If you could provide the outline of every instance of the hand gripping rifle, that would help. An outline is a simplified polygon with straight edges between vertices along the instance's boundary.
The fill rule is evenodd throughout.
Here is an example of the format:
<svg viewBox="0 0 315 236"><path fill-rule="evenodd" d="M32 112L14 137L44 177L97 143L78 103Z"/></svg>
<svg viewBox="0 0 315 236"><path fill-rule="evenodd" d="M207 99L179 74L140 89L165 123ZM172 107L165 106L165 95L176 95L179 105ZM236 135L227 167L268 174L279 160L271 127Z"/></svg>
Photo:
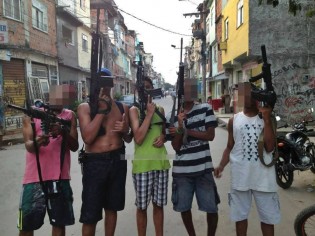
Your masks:
<svg viewBox="0 0 315 236"><path fill-rule="evenodd" d="M65 127L66 128L70 129L71 125L71 121L69 120L65 120L56 116L56 115L52 113L50 109L42 110L34 108L28 108L28 109L14 105L10 104L6 105L10 108L17 109L15 110L21 111L28 116L32 118L36 118L41 120L42 122L41 127L44 133L44 134L48 134L49 132L50 125L55 123L59 123Z"/></svg>
<svg viewBox="0 0 315 236"><path fill-rule="evenodd" d="M271 64L268 63L267 60L265 45L262 45L261 48L263 63L262 70L261 74L258 75L249 79L252 87L251 96L256 100L263 103L264 106L268 105L273 109L275 105L277 99L276 94L272 85L271 68ZM277 157L278 159L277 140L275 144L275 149L273 153L273 158L270 163L266 164L263 155L264 143L263 130L259 136L258 145L258 155L261 162L264 166L269 167L273 166L276 162ZM262 78L264 80L266 87L264 90L256 87L253 83ZM274 116L272 115L271 119L272 121L272 127L275 134L276 135L277 124ZM259 114L259 117L262 118L262 114Z"/></svg>

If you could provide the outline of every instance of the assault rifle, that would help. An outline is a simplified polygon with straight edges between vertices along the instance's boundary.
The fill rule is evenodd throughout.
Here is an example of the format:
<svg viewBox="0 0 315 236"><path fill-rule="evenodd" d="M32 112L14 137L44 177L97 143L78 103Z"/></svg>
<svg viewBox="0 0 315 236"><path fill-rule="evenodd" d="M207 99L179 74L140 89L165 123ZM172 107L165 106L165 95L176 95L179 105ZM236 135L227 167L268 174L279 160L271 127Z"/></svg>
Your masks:
<svg viewBox="0 0 315 236"><path fill-rule="evenodd" d="M262 57L263 61L262 72L258 75L249 79L249 82L251 82L252 89L251 94L254 99L260 102L264 102L264 105L270 105L273 109L277 98L276 94L272 85L271 68L271 64L268 63L267 60L265 45L261 46ZM264 81L266 86L264 90L254 85L253 82L263 78Z"/></svg>
<svg viewBox="0 0 315 236"><path fill-rule="evenodd" d="M180 112L180 109L183 109L184 99L184 65L182 62L182 54L183 40L181 37L181 46L180 59L178 76L176 85L177 103L177 116ZM175 96L173 103L173 105L171 113L170 123L170 127L174 127L175 115L176 98Z"/></svg>
<svg viewBox="0 0 315 236"><path fill-rule="evenodd" d="M71 121L69 120L65 120L56 116L50 109L45 110L41 110L36 108L28 108L28 109L14 105L10 104L6 105L10 108L17 109L15 110L21 111L28 116L32 118L36 118L41 120L42 121L42 125L41 127L44 133L47 134L49 133L50 124L59 123L65 127L70 129L71 123Z"/></svg>
<svg viewBox="0 0 315 236"><path fill-rule="evenodd" d="M152 98L156 96L162 96L162 92L161 88L154 89L150 90L146 90L144 84L145 80L144 71L144 67L142 63L142 59L140 55L140 61L138 62L137 75L136 86L138 93L138 103L137 105L140 111L140 126L144 120L146 115L145 114L147 103L147 96L148 94ZM165 118L156 107L155 112L158 116L159 115L164 122L167 120Z"/></svg>
<svg viewBox="0 0 315 236"><path fill-rule="evenodd" d="M147 102L145 95L144 78L144 67L142 63L142 59L140 55L140 60L138 63L136 78L136 85L138 93L138 99L140 114L140 125L144 121Z"/></svg>
<svg viewBox="0 0 315 236"><path fill-rule="evenodd" d="M99 32L100 31L99 20L100 12L100 8L105 7L100 3L91 3L91 8L97 9L97 15L96 32L92 33L91 59L90 67L91 69L90 87L89 104L91 112L91 117L93 117L97 114L98 108L98 102L100 90L101 87L113 87L113 76L101 76L102 70L101 68L102 64L103 51L102 48L102 41L101 36ZM107 108L110 110L111 107Z"/></svg>

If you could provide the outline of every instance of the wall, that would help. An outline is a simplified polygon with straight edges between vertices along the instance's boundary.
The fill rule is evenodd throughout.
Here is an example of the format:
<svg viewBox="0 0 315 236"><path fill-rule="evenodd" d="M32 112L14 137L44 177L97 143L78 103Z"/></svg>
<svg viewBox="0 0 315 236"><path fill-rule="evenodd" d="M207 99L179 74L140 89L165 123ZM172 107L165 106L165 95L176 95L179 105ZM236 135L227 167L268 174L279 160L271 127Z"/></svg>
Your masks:
<svg viewBox="0 0 315 236"><path fill-rule="evenodd" d="M243 8L244 20L242 25L237 28L237 4L240 0L229 0L222 12L223 16L222 21L222 41L225 41L225 21L228 17L229 21L229 30L227 42L227 50L222 52L222 63L224 64L231 61L233 62L233 59L243 54L248 52L248 46L249 26L248 21L249 23L248 16L249 18L248 9L248 4L249 0L243 0Z"/></svg>
<svg viewBox="0 0 315 236"><path fill-rule="evenodd" d="M78 43L77 32L77 28L73 26L69 23L60 18L57 19L58 40L58 49L59 63L62 64L72 67L78 67ZM73 39L74 43L72 44L68 43L63 40L62 31L62 25L63 25L69 29L71 29L73 33Z"/></svg>
<svg viewBox="0 0 315 236"><path fill-rule="evenodd" d="M315 113L311 114L307 113L308 109L314 107L315 103L315 17L311 18L307 18L304 11L300 12L295 16L289 13L287 4L279 0L279 6L275 8L266 5L258 6L256 1L251 1L250 22L250 42L249 47L250 51L250 55L261 55L260 46L265 43L269 63L271 63L271 70L274 87L277 94L277 102L274 110L281 116L283 120L291 123L310 118L315 119Z"/></svg>

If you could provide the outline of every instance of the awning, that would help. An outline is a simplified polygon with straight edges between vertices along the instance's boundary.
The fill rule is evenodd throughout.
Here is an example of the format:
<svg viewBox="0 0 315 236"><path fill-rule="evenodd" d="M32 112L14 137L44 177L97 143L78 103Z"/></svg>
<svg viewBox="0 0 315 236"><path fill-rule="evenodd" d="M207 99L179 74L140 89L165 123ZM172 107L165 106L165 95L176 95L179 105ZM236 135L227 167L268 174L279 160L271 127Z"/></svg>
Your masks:
<svg viewBox="0 0 315 236"><path fill-rule="evenodd" d="M229 78L225 72L220 72L222 73L219 73L213 76L213 80L220 80L229 79Z"/></svg>

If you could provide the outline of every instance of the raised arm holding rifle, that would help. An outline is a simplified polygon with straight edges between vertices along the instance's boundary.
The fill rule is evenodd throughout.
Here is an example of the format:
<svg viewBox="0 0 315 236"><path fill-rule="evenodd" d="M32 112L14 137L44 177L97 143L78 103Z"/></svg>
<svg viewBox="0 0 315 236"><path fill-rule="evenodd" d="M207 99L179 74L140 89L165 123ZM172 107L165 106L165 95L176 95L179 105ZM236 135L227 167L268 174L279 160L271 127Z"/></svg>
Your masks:
<svg viewBox="0 0 315 236"><path fill-rule="evenodd" d="M280 222L280 211L279 200L277 192L276 175L274 166L267 166L260 161L259 152L259 144L260 136L264 137L262 144L262 159L268 163L272 163L273 157L272 152L275 148L276 139L272 124L272 116L271 114L275 99L271 99L275 94L272 87L271 81L270 64L267 63L266 55L264 47L262 47L264 64L262 74L250 81L254 81L263 78L267 84L267 90L260 90L256 88L249 82L240 83L238 87L238 102L240 107L244 106L242 111L236 114L228 121L228 140L219 165L215 168L214 173L216 177L220 178L226 165L230 162L231 188L229 195L230 210L230 219L235 222L236 228L236 235L246 235L248 226L248 216L251 208L253 196L260 219L262 234L266 236L274 236L274 225ZM257 101L263 101L266 106L260 107Z"/></svg>
<svg viewBox="0 0 315 236"><path fill-rule="evenodd" d="M124 140L127 136L129 129L129 111L127 106L121 103L113 101L111 97L111 90L113 86L113 77L109 69L101 68L102 62L102 57L101 38L99 32L99 16L100 10L98 7L97 12L97 31L92 36L91 70L90 93L90 99L89 103L80 104L78 108L78 113L80 129L85 146L85 153L81 157L83 174L82 181L83 185L82 196L82 202L80 222L83 223L82 230L82 235L85 236L95 235L96 223L101 220L103 209L105 210L105 235L114 235L117 219L117 211L123 210L125 205L125 187L127 167L127 163L124 157L125 151ZM91 2L91 7L96 7Z"/></svg>

